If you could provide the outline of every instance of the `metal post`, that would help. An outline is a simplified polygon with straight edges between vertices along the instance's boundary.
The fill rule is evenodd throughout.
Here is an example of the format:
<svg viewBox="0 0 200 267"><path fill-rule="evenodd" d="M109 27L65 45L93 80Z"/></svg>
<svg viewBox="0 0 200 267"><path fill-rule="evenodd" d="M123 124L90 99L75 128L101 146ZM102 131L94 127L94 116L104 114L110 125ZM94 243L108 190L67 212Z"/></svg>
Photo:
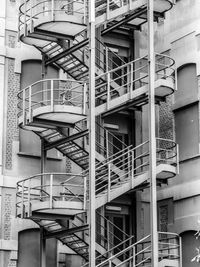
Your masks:
<svg viewBox="0 0 200 267"><path fill-rule="evenodd" d="M150 163L149 170L151 185L150 190L151 200L150 204L151 224L151 232L152 256L151 254L152 262L152 267L158 267L158 243L157 220L157 207L156 184L156 149L155 126L155 101L154 97L155 93L154 83L155 79L155 65L154 42L154 0L148 0L148 56L149 78L149 153Z"/></svg>
<svg viewBox="0 0 200 267"><path fill-rule="evenodd" d="M45 184L45 176L43 174L45 173L46 157L47 153L45 149L45 145L44 147L45 142L42 138L41 141L41 175L42 173L41 178L41 190ZM42 193L41 196L42 198Z"/></svg>
<svg viewBox="0 0 200 267"><path fill-rule="evenodd" d="M89 267L95 267L95 244L96 244L95 240L96 230L95 207L95 89L95 33L95 0L91 0L89 3L89 242Z"/></svg>

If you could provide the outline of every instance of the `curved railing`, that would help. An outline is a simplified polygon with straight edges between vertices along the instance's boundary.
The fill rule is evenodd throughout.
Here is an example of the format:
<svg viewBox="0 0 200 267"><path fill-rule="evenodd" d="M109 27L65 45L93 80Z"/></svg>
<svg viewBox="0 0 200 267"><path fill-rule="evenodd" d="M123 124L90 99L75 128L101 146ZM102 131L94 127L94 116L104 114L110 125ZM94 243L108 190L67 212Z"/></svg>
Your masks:
<svg viewBox="0 0 200 267"><path fill-rule="evenodd" d="M95 78L96 86L95 85L96 97L96 104L97 106L102 104L102 100L106 101L109 107L109 101L114 98L120 95L121 96L130 93L144 85L148 84L148 58L149 57L145 56L140 58L108 71L100 75ZM155 54L155 80L164 79L172 82L173 86L172 94L174 89L176 91L176 72L175 61L170 57L166 55L160 54Z"/></svg>
<svg viewBox="0 0 200 267"><path fill-rule="evenodd" d="M137 0L124 0L126 1L118 0L96 0L95 3L95 9L96 17L98 17L102 15L102 14L106 14L106 18L109 20L111 17L112 19L112 12L118 9L120 9L128 7L128 10L132 10L134 6L133 7L134 2L137 2ZM174 3L174 0L160 0L167 3L166 7L162 8L162 10L159 9L160 7L157 10L157 6L154 6L155 11L161 11L159 12L163 13L166 12L171 9ZM140 1L142 0L138 1L141 2L141 6L147 3L145 2L147 1ZM145 18L140 22L142 23ZM159 3L160 2L156 3L159 4ZM125 10L126 12L126 9Z"/></svg>
<svg viewBox="0 0 200 267"><path fill-rule="evenodd" d="M61 15L74 15L81 18L83 23L87 22L86 21L87 11L87 1L85 0L44 0L36 2L37 1L29 0L23 0L24 3L20 6L19 11L19 33L22 29L24 30L24 34L26 35L26 31L29 26L30 31L32 30L36 22L40 22L40 20L49 18L47 19L50 21L55 21L55 16L59 17Z"/></svg>
<svg viewBox="0 0 200 267"><path fill-rule="evenodd" d="M82 113L85 114L86 104L86 83L79 81L70 80L52 79L45 79L36 82L20 91L18 94L18 117L23 117L23 121L25 124L26 117L29 113L29 121L32 121L32 114L35 109L42 107L49 106L52 111L53 111L55 105L60 105L78 107L82 108Z"/></svg>
<svg viewBox="0 0 200 267"><path fill-rule="evenodd" d="M77 174L78 175L67 173L44 173L42 174L34 175L17 183L16 204L16 214L22 218L31 216L32 208L33 204L48 202L48 208L51 209L53 208L53 201L63 201L72 202L83 203L83 211L86 206L86 193L87 187L86 182L86 178L81 175Z"/></svg>
<svg viewBox="0 0 200 267"><path fill-rule="evenodd" d="M151 234L134 243L133 244L131 238L129 238L113 248L109 250L104 254L96 257L96 267L117 266L132 266L136 267L145 266L145 264L151 264L151 253L152 249L151 242ZM158 261L161 261L165 259L170 260L180 260L181 256L181 238L176 233L164 232L158 232ZM86 267L90 264L86 263L86 264L82 266ZM123 248L122 244L126 244L125 248ZM116 260L119 262L116 264Z"/></svg>
<svg viewBox="0 0 200 267"><path fill-rule="evenodd" d="M74 15L81 18L84 25L87 21L88 17L88 0L44 0L37 2L30 0L24 0L24 3L20 6L19 11L19 32L23 27L25 36L26 34L26 29L30 26L29 30L33 29L35 23L42 19L46 19L48 17L49 21L55 21L55 16L66 15ZM122 9L119 15L124 14L122 13L130 11L134 8L133 4L138 1L130 0L123 1L121 0L96 0L95 3L95 14L97 18L105 13L107 21L112 17L111 13L118 9ZM158 11L155 6L155 11L163 13L169 10L172 6L174 1L172 0L159 0L168 3L164 8L162 4L162 10L158 9ZM138 7L146 4L146 1L143 1ZM146 19L142 19L141 23L146 21Z"/></svg>

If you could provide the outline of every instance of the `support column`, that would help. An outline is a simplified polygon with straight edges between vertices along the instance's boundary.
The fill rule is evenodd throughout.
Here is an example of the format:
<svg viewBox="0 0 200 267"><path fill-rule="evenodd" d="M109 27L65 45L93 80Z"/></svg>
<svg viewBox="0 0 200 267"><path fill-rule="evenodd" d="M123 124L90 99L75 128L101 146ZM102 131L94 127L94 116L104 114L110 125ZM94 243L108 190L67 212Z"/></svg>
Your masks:
<svg viewBox="0 0 200 267"><path fill-rule="evenodd" d="M90 235L89 236L90 240L89 245L89 267L95 267L95 244L96 246L95 239L96 232L95 205L95 0L90 0L89 3L89 56L90 54L89 61L89 231Z"/></svg>
<svg viewBox="0 0 200 267"><path fill-rule="evenodd" d="M150 164L149 169L151 185L150 190L151 201L150 203L151 225L151 234L152 256L151 254L152 260L152 267L158 267L158 242L157 219L157 208L156 175L156 148L155 125L155 83L155 63L154 40L154 0L148 0L148 49L149 71L149 158Z"/></svg>

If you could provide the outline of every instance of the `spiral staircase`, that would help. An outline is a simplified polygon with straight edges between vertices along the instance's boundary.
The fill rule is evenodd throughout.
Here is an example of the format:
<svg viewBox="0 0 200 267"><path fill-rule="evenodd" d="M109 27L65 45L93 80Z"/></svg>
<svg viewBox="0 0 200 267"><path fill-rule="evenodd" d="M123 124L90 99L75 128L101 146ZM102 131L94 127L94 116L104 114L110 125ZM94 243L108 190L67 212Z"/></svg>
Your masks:
<svg viewBox="0 0 200 267"><path fill-rule="evenodd" d="M42 139L45 151L55 148L77 165L83 170L79 174L69 173L42 173L27 178L17 183L17 192L16 215L21 218L33 220L44 230L44 238L56 238L66 245L83 258L86 262L84 266L88 266L89 254L89 228L87 222L88 200L88 178L89 154L87 118L89 109L88 102L89 41L87 28L88 22L88 0L50 0L44 1L24 0L19 9L19 37L22 42L36 47L42 54L46 66L53 64L68 74L69 79L43 79L21 90L18 95L18 125L23 129L32 131ZM114 135L96 122L95 186L96 210L125 193L149 187L149 148L148 141L136 146L124 144ZM106 46L103 41L96 38L95 83L95 115L103 117L120 111L139 110L148 102L148 57L144 56L126 63ZM151 250L150 235L136 242L133 236L129 236L97 211L96 217L100 218L96 223L96 266L151 266ZM129 29L140 30L142 25L147 22L147 0L106 0L95 1L96 27L102 26L100 35L104 36L112 32L116 33L125 32ZM155 54L155 99L158 104L176 90L175 63L173 59L163 54ZM166 183L167 179L174 177L178 171L178 147L173 140L156 138L157 184ZM159 266L180 267L181 246L179 237L171 233L159 233ZM154 20L159 20L173 5L172 0L155 0ZM114 234L113 227L121 233L122 239ZM115 139L124 149L120 149L113 144ZM118 57L119 65L113 61L112 56ZM117 241L117 247L113 242L113 236Z"/></svg>

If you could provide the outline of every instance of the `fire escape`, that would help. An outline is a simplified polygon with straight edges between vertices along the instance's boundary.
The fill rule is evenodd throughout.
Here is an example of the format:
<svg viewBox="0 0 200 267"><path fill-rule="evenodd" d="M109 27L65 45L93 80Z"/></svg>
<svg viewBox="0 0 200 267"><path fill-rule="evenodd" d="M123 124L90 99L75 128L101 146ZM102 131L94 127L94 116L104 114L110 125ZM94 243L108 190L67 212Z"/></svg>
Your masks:
<svg viewBox="0 0 200 267"><path fill-rule="evenodd" d="M21 90L18 95L18 122L20 128L32 131L42 139L42 153L41 157L42 173L27 178L17 183L17 198L16 211L18 217L30 219L37 223L43 230L44 239L56 238L86 260L84 266L88 266L88 259L89 237L87 219L88 203L88 169L89 163L88 120L88 72L89 68L88 7L88 0L24 0L19 9L19 35L22 42L34 46L42 53L43 61L45 66L53 64L68 74L68 79L43 79ZM123 150L116 148L113 141L121 142L116 136L103 127L100 123L96 122L95 186L96 204L96 210L128 191L149 187L149 150L148 141L136 146L122 144ZM105 116L122 111L133 109L139 109L148 103L148 56L135 59L127 63L118 57L120 64L116 64L112 59L113 52L101 41L96 38L95 87L95 116ZM113 244L113 223L97 212L99 219L96 223L96 266L151 266L151 246L150 235L136 242L120 229L123 239L118 241L118 245ZM140 30L142 25L147 22L147 0L96 0L95 5L95 27L101 27L101 36L117 30L125 32L129 29ZM176 91L175 70L175 63L173 59L163 54L155 54L155 100L158 104ZM172 140L156 138L157 184L166 183L167 179L174 177L178 171L178 149L176 143ZM158 248L159 266L181 267L180 258L180 241L179 236L173 233L160 233ZM52 148L56 149L82 169L82 173L48 173L45 168L46 152ZM173 5L172 0L155 0L154 16L156 21L163 16Z"/></svg>

